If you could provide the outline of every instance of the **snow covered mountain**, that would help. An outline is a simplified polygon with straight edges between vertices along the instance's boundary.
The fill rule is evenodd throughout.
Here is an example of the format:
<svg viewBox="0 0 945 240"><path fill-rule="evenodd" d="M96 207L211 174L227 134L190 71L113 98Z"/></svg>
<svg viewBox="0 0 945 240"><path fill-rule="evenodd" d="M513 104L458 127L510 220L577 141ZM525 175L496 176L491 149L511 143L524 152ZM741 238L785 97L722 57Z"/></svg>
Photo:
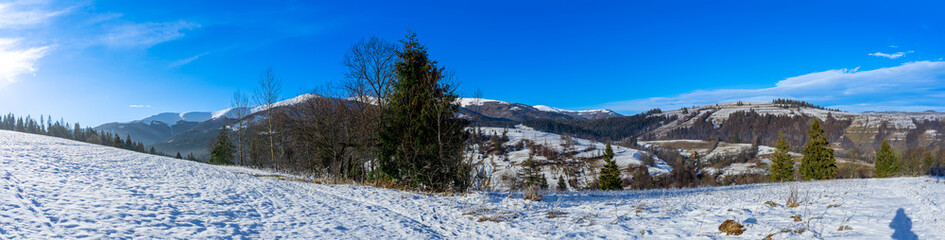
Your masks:
<svg viewBox="0 0 945 240"><path fill-rule="evenodd" d="M0 208L0 239L70 239L74 238L135 239L170 238L193 239L241 238L254 239L533 239L759 239L768 236L775 239L932 239L945 239L944 179L929 177L842 180L744 185L722 187L600 192L545 192L541 202L523 200L520 193L501 191L477 191L453 195L426 194L363 186L318 184L307 178L240 167L218 166L139 153L45 136L0 130ZM743 234L728 236L718 230L727 219L742 224ZM798 207L785 206L791 191L800 196Z"/></svg>
<svg viewBox="0 0 945 240"><path fill-rule="evenodd" d="M123 137L128 136L147 145L154 145L158 151L169 153L181 152L183 154L193 153L199 158L207 155L206 146L226 120L237 118L233 107L216 111L208 112L161 113L139 120L128 122L121 122L107 123L94 128L99 131L111 132ZM461 98L456 101L461 107L461 111L465 117L472 119L512 122L522 121L529 119L601 119L621 115L609 110L570 111L544 106L534 107L522 104L487 99ZM314 94L303 94L274 104L274 108L289 106L305 102L321 96ZM266 106L258 106L247 109L247 114L251 115L253 119L263 117Z"/></svg>
<svg viewBox="0 0 945 240"><path fill-rule="evenodd" d="M530 119L561 119L565 120L570 119L601 119L622 116L619 114L607 109L576 111L566 110L540 105L533 106L496 100L477 98L459 98L456 103L462 107L464 112L481 115L489 118L500 119L504 119L510 121L522 121Z"/></svg>

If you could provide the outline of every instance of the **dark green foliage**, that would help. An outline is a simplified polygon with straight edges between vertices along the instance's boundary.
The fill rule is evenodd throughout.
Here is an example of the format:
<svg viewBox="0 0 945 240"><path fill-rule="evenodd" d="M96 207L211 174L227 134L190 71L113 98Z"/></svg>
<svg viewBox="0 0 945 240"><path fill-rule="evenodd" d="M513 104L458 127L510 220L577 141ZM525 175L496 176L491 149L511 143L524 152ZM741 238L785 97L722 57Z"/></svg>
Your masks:
<svg viewBox="0 0 945 240"><path fill-rule="evenodd" d="M826 135L821 127L820 121L815 120L808 131L808 140L803 149L803 158L799 170L804 180L821 180L834 178L838 173L835 159L829 142L826 138Z"/></svg>
<svg viewBox="0 0 945 240"><path fill-rule="evenodd" d="M231 164L234 157L236 151L235 147L231 141L226 127L222 127L217 137L217 141L212 148L209 163L214 164Z"/></svg>
<svg viewBox="0 0 945 240"><path fill-rule="evenodd" d="M566 181L565 181L563 176L559 176L558 179L557 186L557 190L560 191L565 191L567 190L567 186Z"/></svg>
<svg viewBox="0 0 945 240"><path fill-rule="evenodd" d="M774 181L790 181L794 180L795 176L794 160L789 153L790 147L782 135L779 134L779 139L775 145L776 149L772 157L770 168L771 176L770 174L770 179Z"/></svg>
<svg viewBox="0 0 945 240"><path fill-rule="evenodd" d="M180 152L177 152L176 156L174 157L178 159L183 159L183 158Z"/></svg>
<svg viewBox="0 0 945 240"><path fill-rule="evenodd" d="M793 106L794 107L801 107L812 108L831 111L835 111L839 112L841 110L835 109L831 109L825 108L821 106L815 105L805 101L796 100L788 99L780 99L780 98L772 101L772 103L779 105L785 108Z"/></svg>
<svg viewBox="0 0 945 240"><path fill-rule="evenodd" d="M587 139L610 140L620 140L637 136L661 124L675 120L675 116L652 115L659 109L654 109L647 113L643 113L629 116L611 117L602 119L584 120L562 120L540 119L529 119L522 122L523 125L534 128L535 130L559 134L567 134L575 137Z"/></svg>
<svg viewBox="0 0 945 240"><path fill-rule="evenodd" d="M890 145L885 141L883 141L880 150L876 151L876 158L874 176L878 178L883 178L895 176L899 170L899 159L892 150Z"/></svg>
<svg viewBox="0 0 945 240"><path fill-rule="evenodd" d="M529 187L536 186L542 189L546 189L548 186L547 181L545 177L541 172L541 166L535 161L531 155L528 156L530 157L521 163L521 168L518 174L522 182L521 186L523 190ZM559 180L560 185L561 180Z"/></svg>
<svg viewBox="0 0 945 240"><path fill-rule="evenodd" d="M108 146L146 153L144 144L134 141L129 137L123 140L116 134L105 132L100 132L90 128L82 128L79 123L72 124L66 123L63 119L53 122L52 118L50 115L45 122L42 115L38 122L29 116L25 118L18 118L11 113L4 116L0 116L0 129L23 132L27 133L44 135L101 145Z"/></svg>
<svg viewBox="0 0 945 240"><path fill-rule="evenodd" d="M611 146L608 142L603 155L604 165L600 171L599 179L598 181L600 190L621 190L622 188L621 175L618 167L614 159L614 154Z"/></svg>
<svg viewBox="0 0 945 240"><path fill-rule="evenodd" d="M430 60L425 47L420 44L414 33L401 41L403 48L398 53L399 61L396 65L396 80L384 116L384 123L380 135L380 148L379 169L381 176L415 188L439 191L450 189L460 191L464 190L469 186L470 168L461 155L468 137L464 129L468 122L455 117L460 108L453 103L457 97L453 88L444 81L444 69L437 66L435 61Z"/></svg>

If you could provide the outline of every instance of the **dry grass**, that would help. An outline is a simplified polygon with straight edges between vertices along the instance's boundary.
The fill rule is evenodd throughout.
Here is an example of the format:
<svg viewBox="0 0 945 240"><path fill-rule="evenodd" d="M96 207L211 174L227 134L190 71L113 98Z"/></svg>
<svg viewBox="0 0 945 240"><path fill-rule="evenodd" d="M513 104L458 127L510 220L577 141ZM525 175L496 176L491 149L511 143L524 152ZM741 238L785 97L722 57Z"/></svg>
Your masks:
<svg viewBox="0 0 945 240"><path fill-rule="evenodd" d="M796 222L798 222L802 221L802 218L796 215L789 217L795 221Z"/></svg>
<svg viewBox="0 0 945 240"><path fill-rule="evenodd" d="M731 219L727 220L726 220L717 228L722 232L727 234L725 235L740 235L745 231L744 226Z"/></svg>
<svg viewBox="0 0 945 240"><path fill-rule="evenodd" d="M772 240L774 235L781 233L792 233L800 234L805 232L805 229L802 228L800 229L793 230L789 229L781 229L780 231L770 234L765 237L765 240Z"/></svg>
<svg viewBox="0 0 945 240"><path fill-rule="evenodd" d="M789 194L787 198L785 206L786 206L790 208L798 207L800 205L799 202L798 197L799 199L798 189L796 186L792 186L791 185Z"/></svg>
<svg viewBox="0 0 945 240"><path fill-rule="evenodd" d="M470 215L469 219L476 219L477 222L484 222L488 221L493 222L508 222L513 220L517 218L518 214L514 212L505 210L501 210L490 208L481 208L465 212L464 215Z"/></svg>
<svg viewBox="0 0 945 240"><path fill-rule="evenodd" d="M540 192L540 188L537 186L529 186L531 187L527 188L523 195L523 199L527 200L536 201L540 201L542 200L542 196Z"/></svg>
<svg viewBox="0 0 945 240"><path fill-rule="evenodd" d="M777 207L778 205L778 204L772 201L767 201L763 204L765 204L771 207Z"/></svg>
<svg viewBox="0 0 945 240"><path fill-rule="evenodd" d="M844 225L840 226L837 230L837 231L852 230L853 228L847 225Z"/></svg>
<svg viewBox="0 0 945 240"><path fill-rule="evenodd" d="M560 218L568 214L565 212L554 210L552 210L548 212L547 211L546 216L549 219Z"/></svg>

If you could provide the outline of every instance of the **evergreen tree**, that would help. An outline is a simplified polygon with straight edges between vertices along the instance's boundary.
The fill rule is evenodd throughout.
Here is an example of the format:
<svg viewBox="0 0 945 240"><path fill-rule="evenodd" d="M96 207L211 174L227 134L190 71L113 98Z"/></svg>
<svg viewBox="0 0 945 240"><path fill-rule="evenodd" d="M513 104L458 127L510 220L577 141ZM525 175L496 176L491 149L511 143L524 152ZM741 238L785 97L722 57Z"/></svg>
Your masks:
<svg viewBox="0 0 945 240"><path fill-rule="evenodd" d="M808 140L804 147L803 152L804 156L801 163L800 172L804 180L820 180L833 178L838 172L835 159L833 153L833 149L830 148L829 143L819 121L815 120L808 131Z"/></svg>
<svg viewBox="0 0 945 240"><path fill-rule="evenodd" d="M558 179L557 186L557 190L560 191L566 191L567 189L567 185L565 181L563 176L559 176Z"/></svg>
<svg viewBox="0 0 945 240"><path fill-rule="evenodd" d="M149 154L155 155L157 154L156 149L152 146L149 151Z"/></svg>
<svg viewBox="0 0 945 240"><path fill-rule="evenodd" d="M400 61L395 65L396 79L387 108L384 111L384 125L380 131L379 171L381 176L412 187L433 190L445 190L450 188L460 191L465 190L469 184L469 165L463 161L462 154L467 136L464 129L468 122L456 117L459 109L454 103L457 97L453 87L444 82L444 68L438 67L435 62L429 59L426 49L418 41L414 33L402 41L403 49L397 52Z"/></svg>
<svg viewBox="0 0 945 240"><path fill-rule="evenodd" d="M174 157L178 159L183 159L183 158L180 152L177 152L176 156Z"/></svg>
<svg viewBox="0 0 945 240"><path fill-rule="evenodd" d="M187 160L196 161L197 161L196 157L194 156L192 152L188 154L187 159Z"/></svg>
<svg viewBox="0 0 945 240"><path fill-rule="evenodd" d="M230 140L228 132L226 127L222 127L217 137L217 141L212 149L210 158L209 163L214 164L229 164L232 162L235 151L235 147Z"/></svg>
<svg viewBox="0 0 945 240"><path fill-rule="evenodd" d="M613 159L615 155L610 144L611 143L607 143L603 157L605 163L600 171L599 182L599 189L604 190L622 190L621 181L621 175L618 167L615 160Z"/></svg>
<svg viewBox="0 0 945 240"><path fill-rule="evenodd" d="M782 134L780 134L775 145L776 149L772 157L770 168L771 176L770 174L770 179L774 181L789 181L794 180L795 176L794 160L789 153L790 147Z"/></svg>
<svg viewBox="0 0 945 240"><path fill-rule="evenodd" d="M898 173L900 162L899 164L899 159L892 150L889 144L884 140L879 151L876 151L876 158L874 175L878 178L884 178L894 176Z"/></svg>
<svg viewBox="0 0 945 240"><path fill-rule="evenodd" d="M521 168L519 172L519 176L522 181L522 187L527 188L531 186L537 186L545 190L548 186L547 181L545 177L541 172L541 168L533 158L531 154L527 159L521 163Z"/></svg>

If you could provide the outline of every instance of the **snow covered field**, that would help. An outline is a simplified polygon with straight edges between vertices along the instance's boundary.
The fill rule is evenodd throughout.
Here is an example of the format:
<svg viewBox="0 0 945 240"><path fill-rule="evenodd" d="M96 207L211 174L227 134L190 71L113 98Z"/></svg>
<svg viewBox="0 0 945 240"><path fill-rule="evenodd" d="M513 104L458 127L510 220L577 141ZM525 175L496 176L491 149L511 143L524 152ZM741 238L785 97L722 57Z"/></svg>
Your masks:
<svg viewBox="0 0 945 240"><path fill-rule="evenodd" d="M353 185L324 185L295 181L266 172L238 167L222 167L131 152L112 148L29 134L0 131L0 239L101 238L193 238L388 239L471 239L492 238L511 239L636 238L688 238L705 239L728 238L717 229L724 220L732 219L746 226L744 234L731 238L760 239L773 233L773 239L880 239L898 238L945 239L944 181L930 177L854 180L754 185L692 189L606 192L546 193L543 202L523 201L520 194L501 192L476 192L453 196L437 196ZM797 189L800 205L792 208L784 205L792 187Z"/></svg>

